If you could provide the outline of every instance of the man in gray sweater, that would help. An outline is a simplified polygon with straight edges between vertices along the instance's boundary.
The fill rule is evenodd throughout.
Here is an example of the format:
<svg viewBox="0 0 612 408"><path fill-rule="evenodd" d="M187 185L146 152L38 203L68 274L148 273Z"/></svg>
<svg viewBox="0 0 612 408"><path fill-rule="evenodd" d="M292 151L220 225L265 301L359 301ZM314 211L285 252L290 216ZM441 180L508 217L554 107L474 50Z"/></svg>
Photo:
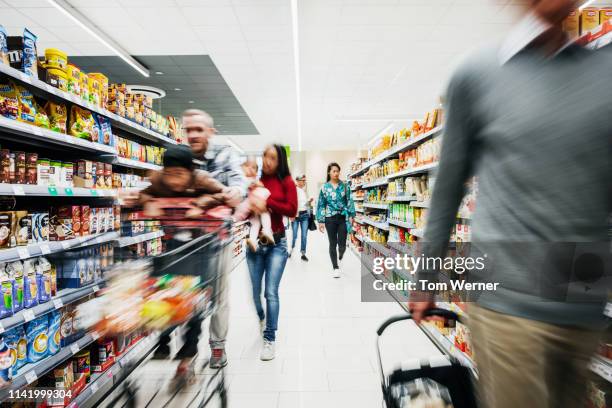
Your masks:
<svg viewBox="0 0 612 408"><path fill-rule="evenodd" d="M469 323L479 377L480 402L483 407L584 407L587 366L605 322L603 312L611 267L609 250L608 217L611 212L612 58L609 48L593 51L568 43L562 29L562 21L577 4L576 0L529 0L524 18L499 47L482 51L468 59L453 75L447 91L447 116L439 168L431 204L425 238L428 256L443 256L467 180L476 175L479 189L473 221L473 244L488 255L487 270L472 276L476 281L500 282L498 290L482 293L469 309ZM417 321L434 305L432 293L416 293L410 306Z"/></svg>

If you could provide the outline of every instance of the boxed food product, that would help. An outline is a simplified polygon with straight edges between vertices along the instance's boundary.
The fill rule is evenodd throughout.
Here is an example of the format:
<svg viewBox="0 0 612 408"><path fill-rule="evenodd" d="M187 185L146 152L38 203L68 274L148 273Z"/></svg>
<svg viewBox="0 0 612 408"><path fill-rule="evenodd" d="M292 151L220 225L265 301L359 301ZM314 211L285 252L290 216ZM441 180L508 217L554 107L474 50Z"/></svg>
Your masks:
<svg viewBox="0 0 612 408"><path fill-rule="evenodd" d="M59 366L54 369L55 387L56 388L70 389L74 383L74 370L73 361L69 359L69 361Z"/></svg>
<svg viewBox="0 0 612 408"><path fill-rule="evenodd" d="M578 10L572 10L568 16L563 22L563 28L566 33L570 39L574 39L580 37L580 16Z"/></svg>
<svg viewBox="0 0 612 408"><path fill-rule="evenodd" d="M98 141L99 131L91 113L87 110L74 105L71 108L69 133L76 137L90 141Z"/></svg>
<svg viewBox="0 0 612 408"><path fill-rule="evenodd" d="M90 381L91 370L90 365L90 350L86 349L79 352L73 357L74 365L74 371L75 375L80 374L84 374L86 378L86 382Z"/></svg>
<svg viewBox="0 0 612 408"><path fill-rule="evenodd" d="M113 206L113 210L114 230L118 232L121 228L121 208L118 204Z"/></svg>
<svg viewBox="0 0 612 408"><path fill-rule="evenodd" d="M596 28L599 24L599 13L597 8L591 7L587 7L582 10L580 16L581 33L583 34Z"/></svg>
<svg viewBox="0 0 612 408"><path fill-rule="evenodd" d="M104 170L105 188L109 188L107 189L113 188L113 181L112 164L107 163L105 164L104 165Z"/></svg>
<svg viewBox="0 0 612 408"><path fill-rule="evenodd" d="M106 208L98 208L97 210L98 220L97 220L99 232L104 233L108 231L108 214L106 210Z"/></svg>
<svg viewBox="0 0 612 408"><path fill-rule="evenodd" d="M48 320L47 316L41 316L27 323L26 324L25 329L27 341L27 361L31 363L36 363L47 356L48 348Z"/></svg>
<svg viewBox="0 0 612 408"><path fill-rule="evenodd" d="M101 189L106 188L105 169L105 164L101 162L96 162L95 165L95 173L94 184L95 188Z"/></svg>
<svg viewBox="0 0 612 408"><path fill-rule="evenodd" d="M26 184L26 153L18 150L15 154L15 184Z"/></svg>
<svg viewBox="0 0 612 408"><path fill-rule="evenodd" d="M93 234L98 234L100 231L98 225L98 209L96 208L90 208L90 233Z"/></svg>
<svg viewBox="0 0 612 408"><path fill-rule="evenodd" d="M40 158L37 162L37 184L44 186L50 185L50 160L46 158Z"/></svg>
<svg viewBox="0 0 612 408"><path fill-rule="evenodd" d="M12 228L12 212L0 212L0 248L7 248L11 246Z"/></svg>
<svg viewBox="0 0 612 408"><path fill-rule="evenodd" d="M0 115L1 115L9 119L16 120L19 116L19 100L16 86L11 82L8 81L0 83Z"/></svg>
<svg viewBox="0 0 612 408"><path fill-rule="evenodd" d="M58 284L60 288L79 288L88 283L87 272L87 262L83 251L73 251L65 252L61 261L57 266ZM79 325L74 325L75 329Z"/></svg>
<svg viewBox="0 0 612 408"><path fill-rule="evenodd" d="M75 311L74 306L69 305L61 309L60 324L60 334L62 342L61 343L62 346L66 346L64 339L70 339L75 333L74 323Z"/></svg>
<svg viewBox="0 0 612 408"><path fill-rule="evenodd" d="M37 169L38 165L38 154L34 153L26 153L26 184L36 185L38 181Z"/></svg>
<svg viewBox="0 0 612 408"><path fill-rule="evenodd" d="M10 153L8 149L2 149L0 152L0 183L10 183Z"/></svg>
<svg viewBox="0 0 612 408"><path fill-rule="evenodd" d="M601 24L612 19L612 7L605 7L599 9L599 23Z"/></svg>
<svg viewBox="0 0 612 408"><path fill-rule="evenodd" d="M84 206L81 206L81 236L85 236L90 234L90 207L86 205L82 205Z"/></svg>
<svg viewBox="0 0 612 408"><path fill-rule="evenodd" d="M98 142L109 146L113 145L113 136L111 124L109 119L103 116L93 113L93 116L100 130L100 138Z"/></svg>
<svg viewBox="0 0 612 408"><path fill-rule="evenodd" d="M75 217L73 218L72 207L80 208L77 206L63 206L65 207L52 208L50 212L50 218L49 222L50 226L49 231L49 241L61 241L74 238L75 234L74 227L79 228L78 232L80 232L80 215L78 216L79 222L77 225L73 225L73 221Z"/></svg>
<svg viewBox="0 0 612 408"><path fill-rule="evenodd" d="M75 95L80 96L81 94L81 72L79 68L72 64L68 64L66 70L68 85L68 91Z"/></svg>
<svg viewBox="0 0 612 408"><path fill-rule="evenodd" d="M86 160L79 160L77 164L77 173L74 177L73 183L75 187L93 188L94 184L93 162Z"/></svg>
<svg viewBox="0 0 612 408"><path fill-rule="evenodd" d="M36 272L33 260L29 259L23 262L23 266L24 288L23 302L24 308L31 308L38 305L38 296L39 292L38 283ZM18 268L18 265L15 266Z"/></svg>
<svg viewBox="0 0 612 408"><path fill-rule="evenodd" d="M14 313L13 306L14 290L13 286L13 282L11 278L4 268L6 268L3 262L0 266L0 297L1 295L0 304L0 319L10 316Z"/></svg>
<svg viewBox="0 0 612 408"><path fill-rule="evenodd" d="M49 101L45 106L45 110L48 114L50 129L57 132L62 133L67 133L67 109L65 104L56 103Z"/></svg>
<svg viewBox="0 0 612 408"><path fill-rule="evenodd" d="M45 81L50 85L63 91L68 91L68 78L66 72L62 70L54 68L48 68L46 71L46 77Z"/></svg>
<svg viewBox="0 0 612 408"><path fill-rule="evenodd" d="M81 81L80 87L81 91L81 95L80 95L82 99L88 102L90 102L89 81L88 82L89 77L88 76L85 72L81 71L81 77L80 75Z"/></svg>
<svg viewBox="0 0 612 408"><path fill-rule="evenodd" d="M32 241L32 230L31 217L28 213L28 211L16 211L14 212L16 219L17 226L16 241L17 245L21 246L26 245Z"/></svg>

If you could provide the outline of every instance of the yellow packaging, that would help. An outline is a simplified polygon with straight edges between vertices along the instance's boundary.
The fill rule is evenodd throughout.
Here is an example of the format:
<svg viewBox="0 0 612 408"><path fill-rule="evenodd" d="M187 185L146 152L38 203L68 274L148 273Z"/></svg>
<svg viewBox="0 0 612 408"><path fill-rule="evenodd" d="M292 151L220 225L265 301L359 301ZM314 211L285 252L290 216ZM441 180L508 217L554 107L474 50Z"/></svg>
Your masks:
<svg viewBox="0 0 612 408"><path fill-rule="evenodd" d="M585 34L586 32L590 31L599 26L599 13L597 8L589 7L582 10L580 16L581 34Z"/></svg>
<svg viewBox="0 0 612 408"><path fill-rule="evenodd" d="M47 69L52 68L58 69L64 71L66 70L68 63L68 58L66 53L60 50L53 48L49 48L45 50L45 66Z"/></svg>
<svg viewBox="0 0 612 408"><path fill-rule="evenodd" d="M82 81L80 69L72 64L68 64L66 71L67 79L67 90L75 95L81 95L81 85Z"/></svg>
<svg viewBox="0 0 612 408"><path fill-rule="evenodd" d="M574 39L580 37L580 16L578 10L572 10L568 16L563 23L563 28L566 33L570 39Z"/></svg>
<svg viewBox="0 0 612 408"><path fill-rule="evenodd" d="M89 86L89 79L88 75L83 72L81 72L81 98L85 100L86 101L90 101Z"/></svg>
<svg viewBox="0 0 612 408"><path fill-rule="evenodd" d="M108 77L101 73L89 73L89 77L97 80L99 84L100 90L100 106L106 106L108 99L108 88L109 84Z"/></svg>
<svg viewBox="0 0 612 408"><path fill-rule="evenodd" d="M100 107L101 99L101 93L100 84L98 80L90 75L89 74L88 79L89 101L95 105Z"/></svg>
<svg viewBox="0 0 612 408"><path fill-rule="evenodd" d="M599 13L599 18L600 24L604 24L603 23L612 19L612 7L607 7L609 8L600 8Z"/></svg>

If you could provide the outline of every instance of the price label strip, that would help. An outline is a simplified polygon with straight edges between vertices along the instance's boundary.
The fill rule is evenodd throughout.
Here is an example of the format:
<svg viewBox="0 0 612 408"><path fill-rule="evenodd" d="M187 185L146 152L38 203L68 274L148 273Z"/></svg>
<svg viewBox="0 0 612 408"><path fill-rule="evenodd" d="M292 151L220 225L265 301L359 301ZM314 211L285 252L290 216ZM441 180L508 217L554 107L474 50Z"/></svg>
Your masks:
<svg viewBox="0 0 612 408"><path fill-rule="evenodd" d="M73 196L74 194L73 190L71 189L73 188L65 188L64 190L64 194L67 196Z"/></svg>
<svg viewBox="0 0 612 408"><path fill-rule="evenodd" d="M20 196L24 196L25 194L25 192L23 186L19 185L13 185L12 188L14 195Z"/></svg>
<svg viewBox="0 0 612 408"><path fill-rule="evenodd" d="M30 256L29 250L25 247L20 247L16 249L20 259L25 259L30 258L31 254Z"/></svg>
<svg viewBox="0 0 612 408"><path fill-rule="evenodd" d="M40 249L43 255L46 255L51 253L51 249L50 249L49 245L45 244L41 244L40 247Z"/></svg>
<svg viewBox="0 0 612 408"><path fill-rule="evenodd" d="M73 355L79 352L80 348L78 344L79 343L74 343L70 345L70 349Z"/></svg>
<svg viewBox="0 0 612 408"><path fill-rule="evenodd" d="M24 321L27 322L28 322L34 319L35 318L35 314L34 313L31 309L26 309L28 310L24 310L23 315Z"/></svg>
<svg viewBox="0 0 612 408"><path fill-rule="evenodd" d="M90 387L92 394L95 394L98 390L98 386L96 382L93 382L90 386Z"/></svg>
<svg viewBox="0 0 612 408"><path fill-rule="evenodd" d="M25 378L28 385L32 383L38 379L37 375L35 371L36 370L30 370L25 374Z"/></svg>
<svg viewBox="0 0 612 408"><path fill-rule="evenodd" d="M63 300L60 298L56 298L52 300L52 301L54 305L55 309L59 309L63 307Z"/></svg>
<svg viewBox="0 0 612 408"><path fill-rule="evenodd" d="M60 241L61 243L62 248L65 249L69 249L71 245L69 241Z"/></svg>

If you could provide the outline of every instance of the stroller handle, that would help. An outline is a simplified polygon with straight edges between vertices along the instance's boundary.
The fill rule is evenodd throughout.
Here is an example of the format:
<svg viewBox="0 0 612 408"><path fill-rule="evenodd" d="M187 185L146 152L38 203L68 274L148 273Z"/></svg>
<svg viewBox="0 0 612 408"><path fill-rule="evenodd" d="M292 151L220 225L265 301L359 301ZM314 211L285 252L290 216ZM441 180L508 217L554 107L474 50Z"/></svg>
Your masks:
<svg viewBox="0 0 612 408"><path fill-rule="evenodd" d="M423 314L423 317L428 317L437 316L442 317L448 319L460 321L461 320L457 314L449 310L440 308L434 308L426 310ZM407 313L401 315L393 316L386 320L381 325L377 330L377 335L381 336L387 328L389 326L395 323L400 321L412 319L412 315Z"/></svg>

